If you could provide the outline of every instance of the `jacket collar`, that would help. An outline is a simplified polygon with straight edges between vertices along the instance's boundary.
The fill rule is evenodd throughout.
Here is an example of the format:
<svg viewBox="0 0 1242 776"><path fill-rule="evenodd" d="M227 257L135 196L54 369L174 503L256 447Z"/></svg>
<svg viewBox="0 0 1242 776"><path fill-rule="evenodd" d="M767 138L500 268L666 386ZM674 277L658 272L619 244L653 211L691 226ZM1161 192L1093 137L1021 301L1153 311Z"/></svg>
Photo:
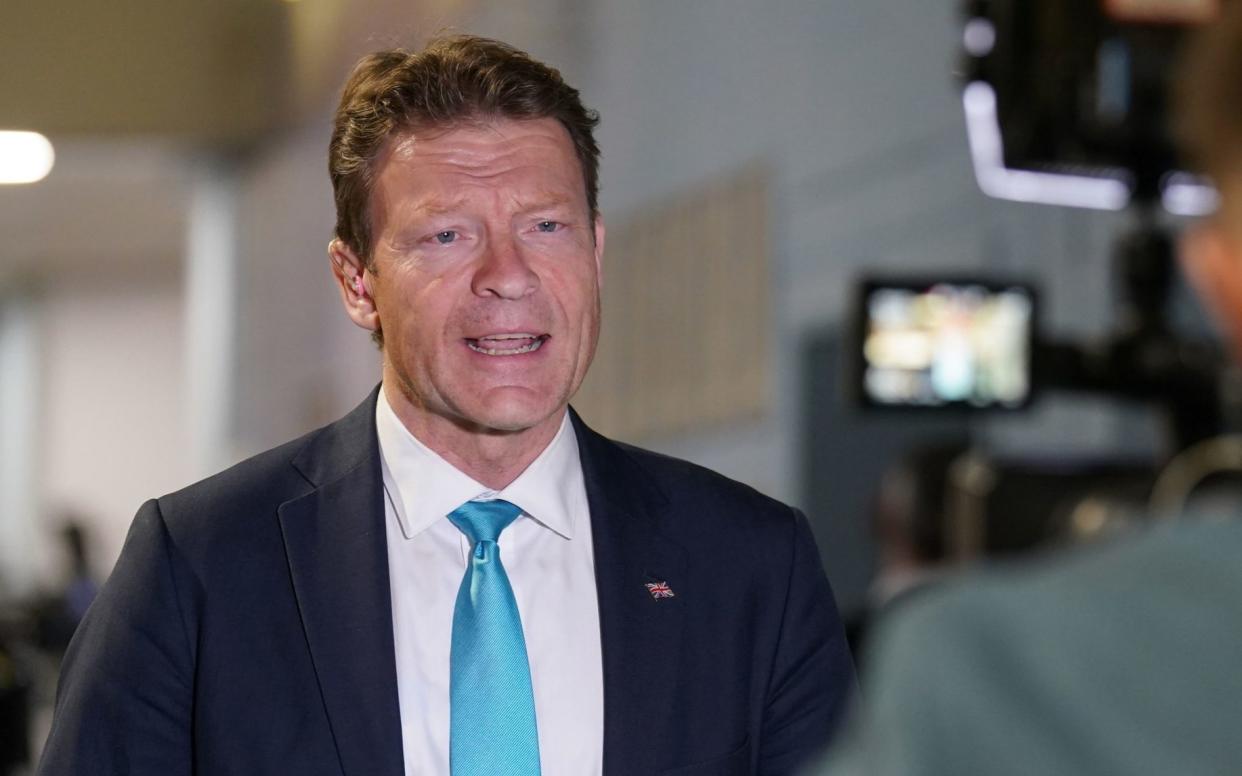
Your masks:
<svg viewBox="0 0 1242 776"><path fill-rule="evenodd" d="M344 774L399 776L404 772L382 492L382 472L374 418L378 387L361 405L339 421L316 433L291 461L314 490L279 507L279 517L296 597ZM653 644L667 656L681 655L685 607L695 594L687 571L687 549L663 535L662 522L668 518L668 498L631 452L591 430L571 408L570 413L578 442L591 517L599 604L604 688L604 773L646 772L654 766L650 735L652 720L662 719L674 704L676 661L651 655ZM654 598L647 584L664 584L675 593L671 598Z"/></svg>
<svg viewBox="0 0 1242 776"><path fill-rule="evenodd" d="M401 776L404 772L401 728L397 689L380 460L374 422L377 388L361 405L344 418L315 434L291 462L315 490L283 504L278 512L296 598L343 772L348 776L363 775Z"/></svg>
<svg viewBox="0 0 1242 776"><path fill-rule="evenodd" d="M662 523L671 517L668 498L630 451L590 430L573 412L591 514L599 607L604 694L604 773L643 773L659 771L661 750L652 744L652 727L676 707L677 669L683 650L683 621L694 592L687 570L686 548L665 536ZM666 585L673 597L656 597L647 585Z"/></svg>

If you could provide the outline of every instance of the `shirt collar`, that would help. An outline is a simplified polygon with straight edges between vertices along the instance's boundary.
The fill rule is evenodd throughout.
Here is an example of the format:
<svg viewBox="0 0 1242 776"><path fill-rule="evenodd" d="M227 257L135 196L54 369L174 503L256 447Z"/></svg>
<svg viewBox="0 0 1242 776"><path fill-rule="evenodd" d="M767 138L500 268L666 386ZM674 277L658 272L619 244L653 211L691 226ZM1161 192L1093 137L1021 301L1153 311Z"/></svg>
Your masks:
<svg viewBox="0 0 1242 776"><path fill-rule="evenodd" d="M504 499L521 507L525 515L567 539L573 539L576 516L587 514L585 488L577 440L567 413L553 439L532 463L508 486L500 491L491 490L455 467L416 438L403 424L389 405L384 390L380 390L376 408L376 425L383 470L384 486L405 538L413 538L468 500Z"/></svg>

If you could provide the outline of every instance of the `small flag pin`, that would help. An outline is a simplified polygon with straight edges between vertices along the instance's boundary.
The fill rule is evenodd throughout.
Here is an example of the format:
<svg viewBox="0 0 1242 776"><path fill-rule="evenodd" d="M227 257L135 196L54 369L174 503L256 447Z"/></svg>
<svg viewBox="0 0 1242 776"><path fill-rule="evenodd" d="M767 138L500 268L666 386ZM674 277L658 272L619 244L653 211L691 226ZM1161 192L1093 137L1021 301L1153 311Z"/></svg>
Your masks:
<svg viewBox="0 0 1242 776"><path fill-rule="evenodd" d="M674 593L665 581L649 582L645 584L653 599L657 600L661 599L674 597Z"/></svg>

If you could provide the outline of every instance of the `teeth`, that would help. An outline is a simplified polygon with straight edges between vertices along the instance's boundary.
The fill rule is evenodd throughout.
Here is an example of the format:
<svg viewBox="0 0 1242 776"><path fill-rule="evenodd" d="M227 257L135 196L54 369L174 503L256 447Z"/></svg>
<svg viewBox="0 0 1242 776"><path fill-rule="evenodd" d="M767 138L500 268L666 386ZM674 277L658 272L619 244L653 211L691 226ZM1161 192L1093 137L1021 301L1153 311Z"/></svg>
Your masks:
<svg viewBox="0 0 1242 776"><path fill-rule="evenodd" d="M491 356L501 356L516 355L533 352L541 347L546 337L521 334L501 335L490 336L481 340L467 340L467 345L476 352ZM485 341L489 344L506 340L521 340L527 343L519 346L509 348L497 347L487 347L480 343Z"/></svg>

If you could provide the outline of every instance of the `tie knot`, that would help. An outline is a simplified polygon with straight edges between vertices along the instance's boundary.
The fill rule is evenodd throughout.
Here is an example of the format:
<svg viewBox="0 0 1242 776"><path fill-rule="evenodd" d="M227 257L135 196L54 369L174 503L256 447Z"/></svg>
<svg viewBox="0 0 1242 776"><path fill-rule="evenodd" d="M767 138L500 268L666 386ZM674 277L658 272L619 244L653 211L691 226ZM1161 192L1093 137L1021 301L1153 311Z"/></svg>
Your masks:
<svg viewBox="0 0 1242 776"><path fill-rule="evenodd" d="M521 514L521 507L503 500L469 501L456 509L448 515L449 520L468 537L473 547L483 541L496 542L501 532Z"/></svg>

